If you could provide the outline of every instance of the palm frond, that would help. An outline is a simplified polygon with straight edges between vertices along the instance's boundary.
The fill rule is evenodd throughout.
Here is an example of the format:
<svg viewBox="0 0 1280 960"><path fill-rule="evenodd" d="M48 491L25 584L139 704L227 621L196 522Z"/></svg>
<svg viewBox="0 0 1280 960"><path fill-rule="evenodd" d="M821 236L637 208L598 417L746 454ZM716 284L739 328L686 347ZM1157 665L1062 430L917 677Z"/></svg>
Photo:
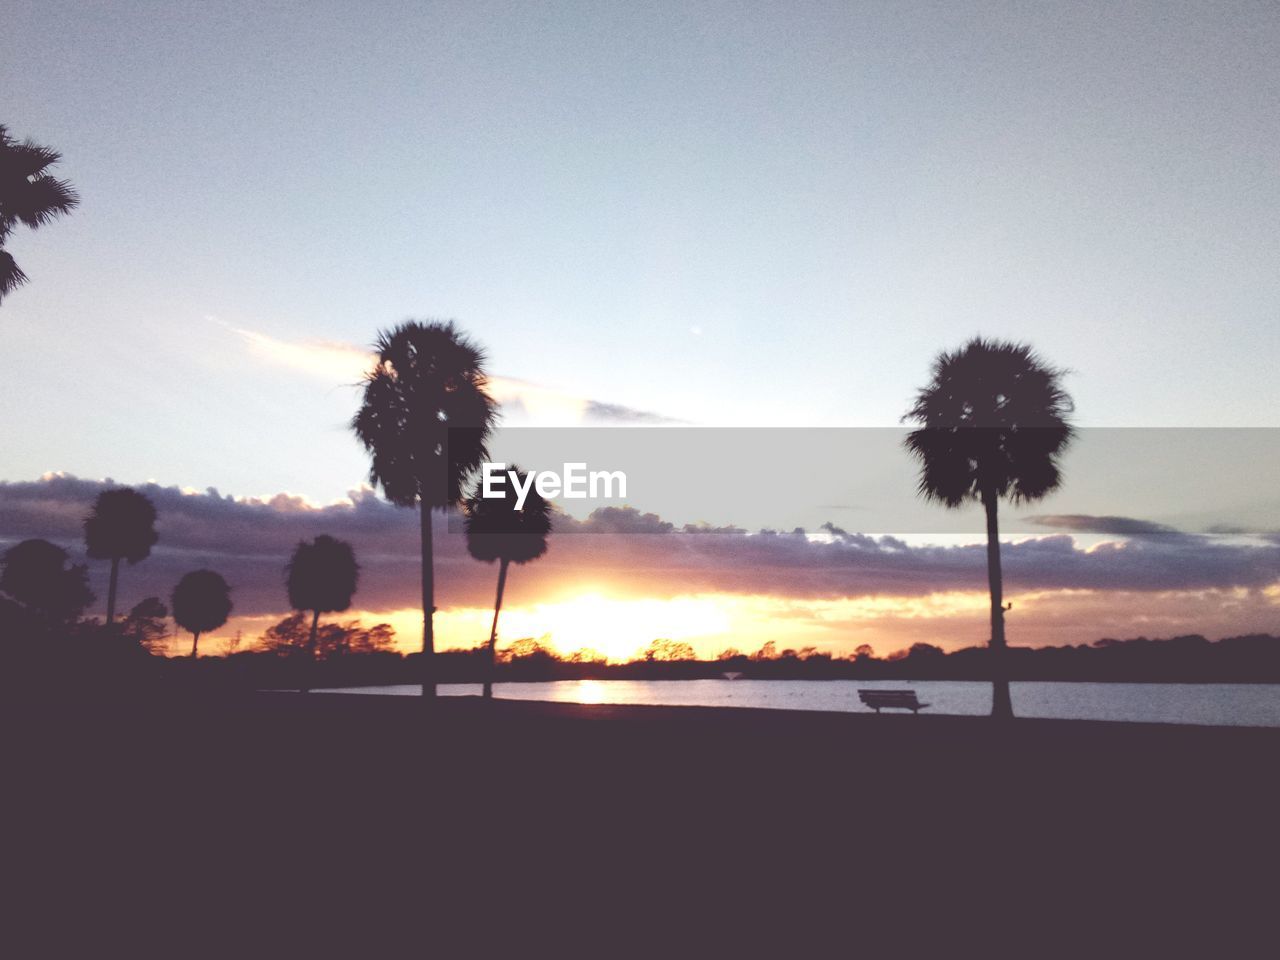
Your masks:
<svg viewBox="0 0 1280 960"><path fill-rule="evenodd" d="M517 494L509 479L505 478L501 497L484 498L479 482L464 504L464 525L469 553L476 559L486 562L502 560L519 564L530 562L546 554L551 526L551 505L530 486L522 508L517 509ZM516 474L523 486L529 475L515 465L509 465L507 470Z"/></svg>
<svg viewBox="0 0 1280 960"><path fill-rule="evenodd" d="M487 442L496 418L496 407L483 372L484 353L451 322L408 321L389 331L380 332L375 345L378 361L366 376L363 402L352 422L353 431L371 455L370 481L382 487L389 500L405 506L419 501L436 509L461 502L466 482L487 456Z"/></svg>
<svg viewBox="0 0 1280 960"><path fill-rule="evenodd" d="M27 281L28 277L17 265L11 254L0 248L0 301L17 287Z"/></svg>
<svg viewBox="0 0 1280 960"><path fill-rule="evenodd" d="M988 493L1021 501L1039 499L1060 485L1061 475L1058 460L1074 435L1068 419L1074 407L1061 382L1066 371L1047 364L1027 345L978 337L952 352L943 352L934 361L931 380L918 393L904 420L921 425L906 438L905 445L921 463L920 494L952 508Z"/></svg>
<svg viewBox="0 0 1280 960"><path fill-rule="evenodd" d="M132 565L147 557L159 537L154 528L157 517L155 507L148 497L127 486L105 490L99 494L90 513L83 522L85 540L88 556L94 559L124 559Z"/></svg>
<svg viewBox="0 0 1280 960"><path fill-rule="evenodd" d="M20 178L25 179L38 175L44 170L60 161L62 155L54 149L36 143L30 139L19 142L8 136L7 129L0 125L0 176L7 179Z"/></svg>
<svg viewBox="0 0 1280 960"><path fill-rule="evenodd" d="M22 183L7 192L0 202L5 216L16 220L33 229L45 225L57 217L70 212L79 202L79 197L69 182L58 180L46 175Z"/></svg>

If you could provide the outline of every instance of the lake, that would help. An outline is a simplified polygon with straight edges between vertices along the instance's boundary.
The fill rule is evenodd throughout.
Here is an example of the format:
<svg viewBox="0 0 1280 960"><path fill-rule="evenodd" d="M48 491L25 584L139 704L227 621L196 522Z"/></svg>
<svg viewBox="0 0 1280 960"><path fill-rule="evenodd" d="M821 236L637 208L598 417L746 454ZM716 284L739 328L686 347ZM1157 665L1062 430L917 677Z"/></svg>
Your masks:
<svg viewBox="0 0 1280 960"><path fill-rule="evenodd" d="M507 682L495 684L495 696L506 699L611 704L731 707L845 712L869 712L858 700L858 689L913 689L920 701L931 704L925 714L982 715L991 712L991 685L973 681L734 680L708 679L704 680L579 680L544 682ZM1170 684L1055 682L1023 681L1010 684L1015 714L1025 717L1240 726L1280 726L1280 684ZM403 695L420 695L418 684L326 690L322 692ZM479 695L480 684L441 684L441 696Z"/></svg>

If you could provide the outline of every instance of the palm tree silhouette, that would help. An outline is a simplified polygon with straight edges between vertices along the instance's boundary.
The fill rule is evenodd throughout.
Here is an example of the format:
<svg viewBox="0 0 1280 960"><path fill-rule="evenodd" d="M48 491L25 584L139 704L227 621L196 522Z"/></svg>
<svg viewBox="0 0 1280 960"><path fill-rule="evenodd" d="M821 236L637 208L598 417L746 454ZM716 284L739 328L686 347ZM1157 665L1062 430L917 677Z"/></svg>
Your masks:
<svg viewBox="0 0 1280 960"><path fill-rule="evenodd" d="M326 535L319 535L311 543L299 542L286 568L286 586L290 605L296 610L313 612L308 645L308 656L314 660L319 619L321 612L336 612L348 610L357 587L359 568L350 544ZM308 686L304 683L301 692L307 692Z"/></svg>
<svg viewBox="0 0 1280 960"><path fill-rule="evenodd" d="M192 659L198 657L198 641L201 633L216 629L224 625L233 606L230 596L230 588L221 575L204 568L184 575L175 588L171 597L171 605L175 622L193 634Z"/></svg>
<svg viewBox="0 0 1280 960"><path fill-rule="evenodd" d="M109 559L111 563L107 607L107 625L113 625L116 605L119 564L123 558L133 565L147 557L159 537L154 529L156 510L148 497L128 487L105 490L99 494L90 514L84 521L84 534L88 557L95 559Z"/></svg>
<svg viewBox="0 0 1280 960"><path fill-rule="evenodd" d="M488 645L486 672L483 687L483 696L491 699L493 676L495 670L497 625L502 604L508 568L511 563L524 564L541 557L547 551L547 538L551 528L551 507L531 486L521 510L516 507L517 495L511 483L502 486L503 497L484 498L480 484L465 505L465 528L469 553L476 559L485 562L499 561L499 569L494 614ZM518 474L522 487L528 476L513 465L507 469Z"/></svg>
<svg viewBox="0 0 1280 960"><path fill-rule="evenodd" d="M0 300L28 279L14 259L2 246L19 223L35 229L68 212L78 204L78 198L70 183L53 178L46 170L62 159L58 152L28 140L18 142L10 137L5 126L0 125Z"/></svg>
<svg viewBox="0 0 1280 960"><path fill-rule="evenodd" d="M354 432L371 455L370 478L395 505L419 507L422 557L421 572L423 619L423 696L435 697L433 548L430 511L460 504L467 479L487 457L486 444L496 415L495 402L487 391L483 351L451 323L408 321L378 336L376 365L365 379L363 402L352 422Z"/></svg>
<svg viewBox="0 0 1280 960"><path fill-rule="evenodd" d="M1074 434L1066 418L1074 407L1061 382L1065 371L1046 364L1025 344L974 338L954 352L944 352L935 359L930 383L921 390L904 420L921 425L907 436L904 444L921 463L919 491L925 498L955 509L972 500L982 503L986 516L988 573L991 610L991 655L993 674L993 717L1012 717L1008 678L997 507L1002 496L1015 503L1037 500L1060 486L1059 458Z"/></svg>

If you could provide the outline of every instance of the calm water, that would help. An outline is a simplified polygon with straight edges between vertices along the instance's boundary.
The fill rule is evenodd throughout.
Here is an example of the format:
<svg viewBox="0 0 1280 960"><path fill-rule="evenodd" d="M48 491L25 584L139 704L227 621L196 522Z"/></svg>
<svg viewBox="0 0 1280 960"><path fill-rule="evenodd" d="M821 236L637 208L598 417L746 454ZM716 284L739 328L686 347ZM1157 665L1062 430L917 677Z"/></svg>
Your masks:
<svg viewBox="0 0 1280 960"><path fill-rule="evenodd" d="M858 700L858 688L913 689L920 701L931 704L926 714L981 715L991 711L991 686L986 683L966 681L774 681L741 679L676 681L592 680L495 684L495 696L507 699L591 703L735 707L850 712L867 711ZM1170 684L1013 682L1011 688L1015 713L1027 717L1116 720L1209 725L1280 726L1280 684ZM347 688L328 692L418 695L422 689L416 684L377 687ZM477 695L481 689L479 684L446 684L439 687L441 695Z"/></svg>

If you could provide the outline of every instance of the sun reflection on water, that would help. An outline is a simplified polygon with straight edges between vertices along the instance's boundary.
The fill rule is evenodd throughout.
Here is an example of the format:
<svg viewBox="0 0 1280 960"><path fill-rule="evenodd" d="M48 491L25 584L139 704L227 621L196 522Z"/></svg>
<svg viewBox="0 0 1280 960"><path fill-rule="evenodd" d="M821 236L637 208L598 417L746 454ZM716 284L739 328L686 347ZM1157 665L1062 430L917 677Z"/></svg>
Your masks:
<svg viewBox="0 0 1280 960"><path fill-rule="evenodd" d="M572 699L579 703L588 704L599 704L608 702L607 692L599 681L588 679L578 680Z"/></svg>

